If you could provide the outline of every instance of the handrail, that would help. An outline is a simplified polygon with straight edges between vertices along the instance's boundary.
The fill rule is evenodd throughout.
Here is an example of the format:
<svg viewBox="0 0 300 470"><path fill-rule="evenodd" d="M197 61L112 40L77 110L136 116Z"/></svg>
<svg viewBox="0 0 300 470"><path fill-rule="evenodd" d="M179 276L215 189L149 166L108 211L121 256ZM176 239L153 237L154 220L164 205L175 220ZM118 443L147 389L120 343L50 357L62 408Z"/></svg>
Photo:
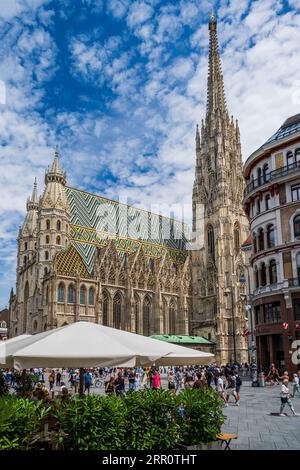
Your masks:
<svg viewBox="0 0 300 470"><path fill-rule="evenodd" d="M256 189L265 184L275 180L289 173L292 173L295 168L299 168L300 170L300 161L298 161L272 171L262 175L260 178L257 178L251 181L246 187L244 191L244 197L245 197L251 192L255 189Z"/></svg>

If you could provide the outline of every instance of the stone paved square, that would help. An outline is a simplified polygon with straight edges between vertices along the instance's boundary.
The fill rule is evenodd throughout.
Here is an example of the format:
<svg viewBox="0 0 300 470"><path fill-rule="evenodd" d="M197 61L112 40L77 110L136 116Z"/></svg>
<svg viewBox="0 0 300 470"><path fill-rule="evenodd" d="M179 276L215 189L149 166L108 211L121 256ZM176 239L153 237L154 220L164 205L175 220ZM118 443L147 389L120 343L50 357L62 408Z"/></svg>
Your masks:
<svg viewBox="0 0 300 470"><path fill-rule="evenodd" d="M224 413L228 417L222 429L223 432L238 434L239 438L231 443L231 449L246 450L268 450L272 449L293 450L300 450L300 416L294 417L287 405L284 411L285 417L276 416L275 414L279 413L280 403L280 386L252 387L250 382L244 380L241 391L241 399L239 407L235 406L233 398L231 400L228 407L224 408ZM292 400L296 413L300 413L300 398L297 397Z"/></svg>

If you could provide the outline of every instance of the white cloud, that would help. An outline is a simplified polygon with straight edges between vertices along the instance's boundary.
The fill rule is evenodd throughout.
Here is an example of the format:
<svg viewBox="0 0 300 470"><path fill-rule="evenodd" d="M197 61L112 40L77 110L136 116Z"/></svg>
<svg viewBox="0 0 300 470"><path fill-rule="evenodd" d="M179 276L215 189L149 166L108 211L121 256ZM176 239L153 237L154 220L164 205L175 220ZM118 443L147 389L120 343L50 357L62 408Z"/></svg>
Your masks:
<svg viewBox="0 0 300 470"><path fill-rule="evenodd" d="M143 23L149 19L150 19L153 14L153 8L148 4L144 2L137 1L131 4L127 18L127 23L130 28L134 28L134 27Z"/></svg>

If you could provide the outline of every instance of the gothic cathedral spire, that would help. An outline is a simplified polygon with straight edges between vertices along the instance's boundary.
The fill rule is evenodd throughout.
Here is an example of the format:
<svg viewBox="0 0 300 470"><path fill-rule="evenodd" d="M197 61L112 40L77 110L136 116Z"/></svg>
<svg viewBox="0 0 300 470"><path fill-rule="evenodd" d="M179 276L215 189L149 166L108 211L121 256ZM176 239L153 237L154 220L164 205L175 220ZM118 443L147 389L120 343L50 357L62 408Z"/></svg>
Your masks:
<svg viewBox="0 0 300 470"><path fill-rule="evenodd" d="M229 116L226 103L222 70L218 43L216 19L212 13L209 23L209 47L206 116L201 126L201 134L196 128L196 163L193 193L193 231L202 235L201 248L192 252L193 266L193 305L192 332L207 337L216 343L216 357L219 364L236 360L243 362L247 361L247 345L242 335L245 324L245 298L239 282L243 272L243 255L239 244L246 239L248 234L248 224L242 207L243 189L244 185L242 173L240 137L238 126Z"/></svg>
<svg viewBox="0 0 300 470"><path fill-rule="evenodd" d="M221 64L218 41L217 30L217 20L216 22L213 12L210 17L209 28L209 62L208 71L207 94L207 100L206 121L211 122L211 118L215 118L218 114L224 118L228 119L228 115L224 88L224 84Z"/></svg>

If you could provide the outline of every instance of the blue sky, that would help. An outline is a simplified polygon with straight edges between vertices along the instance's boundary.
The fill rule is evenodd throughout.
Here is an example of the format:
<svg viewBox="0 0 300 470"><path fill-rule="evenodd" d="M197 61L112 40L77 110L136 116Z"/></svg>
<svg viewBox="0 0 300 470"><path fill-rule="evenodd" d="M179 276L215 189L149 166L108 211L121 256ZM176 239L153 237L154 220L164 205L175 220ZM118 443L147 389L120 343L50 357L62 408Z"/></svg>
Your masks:
<svg viewBox="0 0 300 470"><path fill-rule="evenodd" d="M195 158L194 145L196 123L201 121L205 112L208 42L207 23L212 6L218 19L219 37L229 112L239 119L244 159L273 133L286 117L299 112L300 104L300 27L300 0L202 0L137 0L0 0L0 260L0 306L6 306L10 288L15 282L16 239L18 228L24 216L27 196L31 193L34 176L38 176L39 192L43 191L44 169L51 163L54 146L58 144L69 184L86 190L146 207L164 202L168 213L168 205L185 204L190 206Z"/></svg>

